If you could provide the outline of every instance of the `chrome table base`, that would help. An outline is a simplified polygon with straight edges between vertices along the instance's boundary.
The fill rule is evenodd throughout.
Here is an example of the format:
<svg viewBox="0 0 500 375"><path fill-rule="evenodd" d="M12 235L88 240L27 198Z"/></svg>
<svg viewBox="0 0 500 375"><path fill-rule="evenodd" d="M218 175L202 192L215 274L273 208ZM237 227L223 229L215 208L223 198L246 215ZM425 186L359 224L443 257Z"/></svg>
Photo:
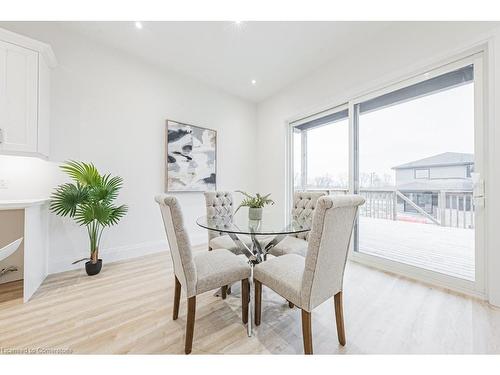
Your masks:
<svg viewBox="0 0 500 375"><path fill-rule="evenodd" d="M253 314L255 301L254 300L254 286L253 273L255 264L257 264L267 260L267 253L282 240L287 236L283 234L276 235L263 249L255 234L251 234L252 244L251 249L234 233L227 233L230 237L239 247L248 259L248 262L251 268L251 274L249 280L249 289L250 287L249 295L250 301L248 311L248 316L247 331L248 337L251 337L253 332L252 328L253 324Z"/></svg>

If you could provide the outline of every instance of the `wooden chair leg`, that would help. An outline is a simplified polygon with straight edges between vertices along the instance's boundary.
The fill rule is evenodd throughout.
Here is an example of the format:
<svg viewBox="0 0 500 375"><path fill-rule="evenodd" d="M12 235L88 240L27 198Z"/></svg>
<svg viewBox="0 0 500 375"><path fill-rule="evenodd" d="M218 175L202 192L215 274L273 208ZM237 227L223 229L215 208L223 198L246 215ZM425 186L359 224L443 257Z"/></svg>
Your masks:
<svg viewBox="0 0 500 375"><path fill-rule="evenodd" d="M173 313L173 320L175 320L178 318L180 299L181 289L181 285L176 276L175 278L174 298Z"/></svg>
<svg viewBox="0 0 500 375"><path fill-rule="evenodd" d="M262 290L262 285L261 281L255 280L254 289L255 287L255 313L254 311L255 319L255 326L259 326L261 322L261 310Z"/></svg>
<svg viewBox="0 0 500 375"><path fill-rule="evenodd" d="M302 329L303 335L304 353L307 354L313 354L312 336L311 313L304 310L302 310Z"/></svg>
<svg viewBox="0 0 500 375"><path fill-rule="evenodd" d="M227 295L227 287L228 289L227 285L222 287L221 288L221 296L223 300L225 300Z"/></svg>
<svg viewBox="0 0 500 375"><path fill-rule="evenodd" d="M248 323L248 319L249 299L250 287L248 279L243 279L241 282L241 288L242 310L242 321L244 324Z"/></svg>
<svg viewBox="0 0 500 375"><path fill-rule="evenodd" d="M186 334L185 341L185 353L190 354L192 349L192 345L194 333L195 316L196 308L196 296L188 298L187 302L188 306L187 313Z"/></svg>
<svg viewBox="0 0 500 375"><path fill-rule="evenodd" d="M287 301L289 306L289 308L292 308L290 309L294 308L294 304L289 301Z"/></svg>
<svg viewBox="0 0 500 375"><path fill-rule="evenodd" d="M338 292L334 297L335 309L336 322L338 338L340 344L343 346L346 344L345 331L344 325L343 310L342 292Z"/></svg>

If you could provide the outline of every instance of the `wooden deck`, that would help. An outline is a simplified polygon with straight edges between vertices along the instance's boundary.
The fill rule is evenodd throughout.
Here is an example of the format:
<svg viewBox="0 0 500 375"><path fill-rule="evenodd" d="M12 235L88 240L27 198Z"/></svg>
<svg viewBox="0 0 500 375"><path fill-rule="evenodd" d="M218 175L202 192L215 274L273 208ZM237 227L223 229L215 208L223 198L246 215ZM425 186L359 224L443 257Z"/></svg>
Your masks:
<svg viewBox="0 0 500 375"><path fill-rule="evenodd" d="M475 280L474 229L453 228L427 224L360 217L359 233L360 251L364 253L415 266L468 280Z"/></svg>

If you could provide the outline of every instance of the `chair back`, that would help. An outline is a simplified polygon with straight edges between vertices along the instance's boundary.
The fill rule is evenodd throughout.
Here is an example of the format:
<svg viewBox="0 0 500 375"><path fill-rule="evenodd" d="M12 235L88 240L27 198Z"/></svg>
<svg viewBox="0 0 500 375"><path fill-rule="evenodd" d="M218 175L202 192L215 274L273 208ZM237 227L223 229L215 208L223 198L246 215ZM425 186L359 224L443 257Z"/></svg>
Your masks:
<svg viewBox="0 0 500 375"><path fill-rule="evenodd" d="M155 197L156 202L159 204L170 249L175 274L180 283L185 290L188 297L194 296L196 292L196 282L197 278L196 271L196 267L193 258L192 251L187 231L184 225L182 211L178 200L176 197L163 194Z"/></svg>
<svg viewBox="0 0 500 375"><path fill-rule="evenodd" d="M342 290L343 277L354 224L359 206L365 202L364 198L358 195L339 195L337 196L327 196L319 198L317 204L309 237L308 250L305 261L305 267L302 282L301 296L302 304L306 310L310 311L337 293Z"/></svg>
<svg viewBox="0 0 500 375"><path fill-rule="evenodd" d="M214 192L206 192L204 193L206 205L206 214L208 220L215 220L219 222L224 222L231 223L233 218L234 210L233 198L231 192L221 191L216 191ZM208 237L209 241L214 238L221 236L223 233L216 231L208 230Z"/></svg>
<svg viewBox="0 0 500 375"><path fill-rule="evenodd" d="M326 192L309 192L295 191L294 194L294 200L292 210L292 215L293 219L303 223L312 223L314 211L317 206L317 202L319 198L326 195ZM293 234L294 237L307 240L310 233L306 232L304 233Z"/></svg>

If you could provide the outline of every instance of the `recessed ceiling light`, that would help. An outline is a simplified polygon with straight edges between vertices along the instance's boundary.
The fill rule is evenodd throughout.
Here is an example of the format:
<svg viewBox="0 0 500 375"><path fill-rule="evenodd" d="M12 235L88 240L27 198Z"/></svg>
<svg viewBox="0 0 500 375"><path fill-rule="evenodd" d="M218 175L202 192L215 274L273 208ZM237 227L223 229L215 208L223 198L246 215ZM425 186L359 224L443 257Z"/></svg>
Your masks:
<svg viewBox="0 0 500 375"><path fill-rule="evenodd" d="M251 79L251 84L255 86L257 82L254 78L252 81Z"/></svg>
<svg viewBox="0 0 500 375"><path fill-rule="evenodd" d="M143 27L142 23L138 21L136 22L135 23L135 27L138 29L142 29Z"/></svg>
<svg viewBox="0 0 500 375"><path fill-rule="evenodd" d="M237 25L239 25L243 22L241 21L235 21L233 22Z"/></svg>

